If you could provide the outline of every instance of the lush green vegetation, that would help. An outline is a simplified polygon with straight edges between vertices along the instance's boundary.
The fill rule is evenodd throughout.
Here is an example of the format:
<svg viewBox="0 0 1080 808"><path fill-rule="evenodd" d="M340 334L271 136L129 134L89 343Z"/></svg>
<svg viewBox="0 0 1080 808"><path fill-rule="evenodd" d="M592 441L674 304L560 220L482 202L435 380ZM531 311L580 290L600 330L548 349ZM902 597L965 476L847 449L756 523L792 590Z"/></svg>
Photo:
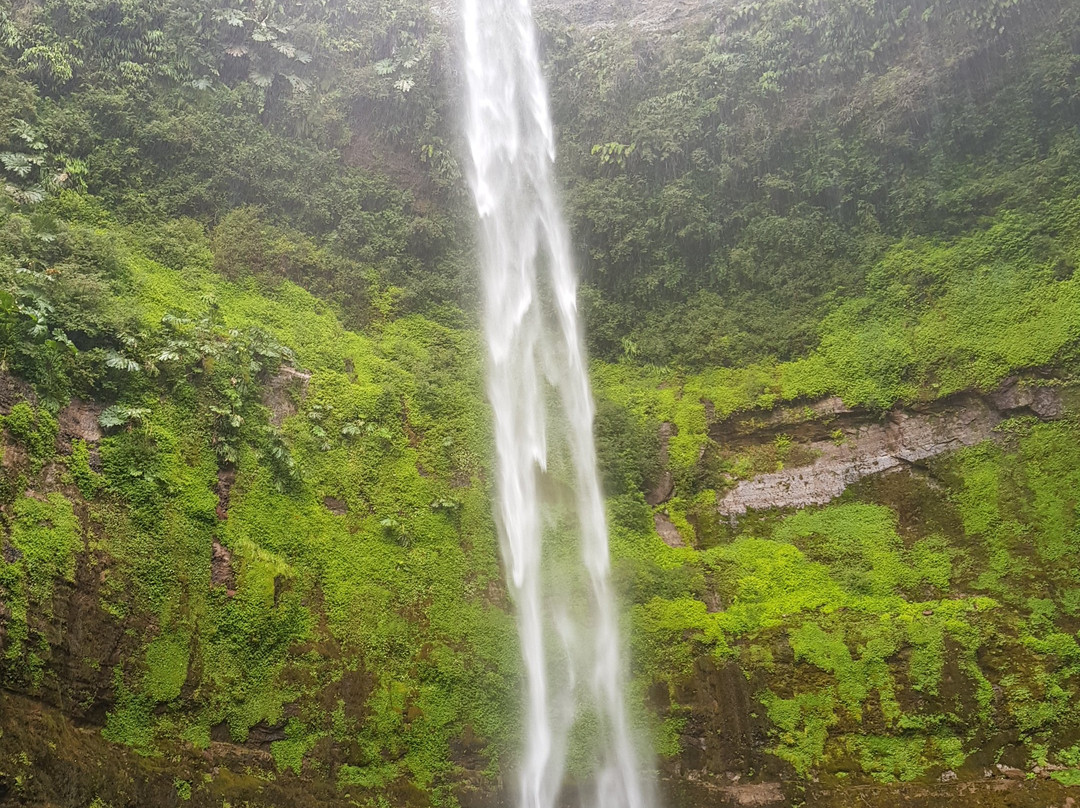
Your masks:
<svg viewBox="0 0 1080 808"><path fill-rule="evenodd" d="M117 700L104 736L150 753L180 740L204 748L218 725L235 741L244 741L253 726L288 723L273 751L281 769L292 768L323 738L358 750L338 775L342 784L377 789L405 777L438 795L437 777L450 769L448 741L468 726L488 743L505 742L512 732L509 690L516 659L511 619L504 612L486 487L479 479L487 445L476 338L417 317L396 320L370 337L346 331L323 303L287 281L274 288L231 284L210 271L211 255L205 235L174 243L196 259L178 272L115 244L134 234L99 218L97 227L68 224L60 240L86 238L104 253L123 282L123 295L104 303L125 310L129 331L116 351L70 349L69 371L39 389L108 397L98 419L106 429L95 470L85 441L74 444L66 475L89 502L84 520L97 539L95 549L116 560L101 586L102 606L119 620L149 620L146 648L114 670ZM21 495L13 504L12 561L3 566L13 627L5 644L7 681L40 685L42 652L23 648L28 634L44 639L26 604L46 607L53 579L71 577L82 530L63 494L51 492L42 503ZM20 403L4 421L9 437L30 456L22 471L31 475L52 459L57 428L46 403L36 409ZM282 363L296 363L312 373L277 376L301 384L267 407L261 397ZM228 548L230 582L211 585L211 559L216 541ZM219 469L230 469L231 490L222 493ZM72 326L57 317L54 330L73 335ZM343 695L327 707L326 697L337 687Z"/></svg>
<svg viewBox="0 0 1080 808"><path fill-rule="evenodd" d="M1004 726L1015 728L1036 761L1066 760L1059 740L1080 728L1070 701L1075 697L1080 649L1073 627L1078 614L1075 555L1080 537L1075 509L1076 463L1071 450L1080 434L1074 422L1020 427L1005 447L979 447L934 467L956 493L942 506L939 493L914 477L895 478L890 486L916 498L920 513L897 515L887 490L850 490L841 503L747 526L726 543L704 550L670 549L640 523L635 534L626 521L618 548L622 575L632 580L652 576L651 586L633 589L636 657L646 679L678 685L699 653L737 661L745 672L765 671L769 687L757 695L775 728L775 753L803 773L814 767L843 773L855 757L864 773L883 781L916 779L932 771L960 767L968 756ZM777 651L792 655L781 665Z"/></svg>
<svg viewBox="0 0 1080 808"><path fill-rule="evenodd" d="M354 804L455 804L468 787L491 788L516 747L518 661L512 618L501 582L490 499L490 445L470 261L470 215L463 200L450 105L457 79L445 32L420 0L244 4L34 0L0 6L0 338L3 457L0 492L0 685L40 697L59 693L70 713L168 770L169 799L220 805L236 782L322 782ZM807 460L789 435L738 453L713 439L725 418L836 394L871 418L899 403L918 405L1024 373L1065 391L1080 362L1080 134L1080 18L1070 2L804 4L767 0L717 12L674 36L630 26L577 30L550 12L543 20L575 236L586 252L585 301L599 402L597 428L617 575L632 643L634 712L664 757L680 755L691 715L678 694L703 659L736 669L767 729L774 770L833 783L915 781L1006 756L1048 766L1063 785L1078 778L1080 429L1074 392L1059 423L1014 419L990 442L933 462L927 472L859 484L829 507L721 521L715 502L736 481ZM218 743L243 751L250 770L216 775L176 763L185 752L216 753ZM0 759L0 788L32 793L29 751ZM60 630L74 602L102 642L77 647ZM669 471L674 494L655 507L645 501ZM684 546L662 541L655 518L669 520Z"/></svg>
<svg viewBox="0 0 1080 808"><path fill-rule="evenodd" d="M585 256L591 346L606 359L626 355L661 365L730 366L767 358L791 359L819 343L818 320L874 285L874 265L906 237L941 239L981 230L988 216L1036 214L1048 197L1075 198L1076 118L1080 101L1076 56L1077 9L1071 3L796 3L785 0L732 3L728 10L682 27L678 35L631 25L568 31L555 14L549 18L547 41L557 116L563 126L562 159L570 187L570 213ZM906 303L921 303L919 289Z"/></svg>

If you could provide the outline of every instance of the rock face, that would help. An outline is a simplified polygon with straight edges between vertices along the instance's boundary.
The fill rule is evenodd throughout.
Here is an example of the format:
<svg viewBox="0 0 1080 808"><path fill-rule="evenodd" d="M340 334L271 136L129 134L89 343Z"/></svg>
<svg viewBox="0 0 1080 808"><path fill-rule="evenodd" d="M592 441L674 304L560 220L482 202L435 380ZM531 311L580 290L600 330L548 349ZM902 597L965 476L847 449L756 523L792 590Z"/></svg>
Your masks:
<svg viewBox="0 0 1080 808"><path fill-rule="evenodd" d="M665 543L672 548L677 548L685 546L683 539L677 528L667 515L657 512L654 516L654 525L657 532Z"/></svg>
<svg viewBox="0 0 1080 808"><path fill-rule="evenodd" d="M713 436L722 446L746 442L767 443L772 435L798 442L811 462L742 481L718 500L718 509L723 516L739 516L751 510L804 507L824 504L839 496L852 484L867 477L918 464L944 453L975 445L993 437L998 426L1006 419L1025 414L1049 421L1061 417L1062 402L1055 388L1028 386L1013 378L991 395L960 394L919 410L908 411L898 408L879 418L869 413L849 410L839 398L830 398L801 410L792 408L777 411L763 425L748 419L720 425Z"/></svg>
<svg viewBox="0 0 1080 808"><path fill-rule="evenodd" d="M665 422L661 427L660 434L660 442L659 463L663 470L655 486L646 496L646 503L654 507L670 500L675 490L675 482L674 477L669 467L669 453L670 439L678 433L677 427L673 424Z"/></svg>
<svg viewBox="0 0 1080 808"><path fill-rule="evenodd" d="M71 441L76 440L83 440L89 443L95 443L101 440L103 435L98 419L104 409L100 405L75 399L58 414L59 438L61 449L65 451L70 451Z"/></svg>
<svg viewBox="0 0 1080 808"><path fill-rule="evenodd" d="M705 19L733 6L732 0L536 0L534 6L537 13L553 12L562 16L571 23L582 28L609 28L618 25L626 25L636 29L661 33L677 30L699 20ZM458 12L459 3L455 0L432 0L431 7L438 18L452 24Z"/></svg>
<svg viewBox="0 0 1080 808"><path fill-rule="evenodd" d="M624 24L640 29L656 31L666 31L683 27L694 20L716 12L722 8L730 8L734 3L718 0L536 0L537 11L552 9L564 14L571 22L586 27L609 27L618 24Z"/></svg>
<svg viewBox="0 0 1080 808"><path fill-rule="evenodd" d="M24 402L35 404L37 400L30 385L23 380L13 376L6 372L0 372L0 414L6 415L10 413L12 406Z"/></svg>
<svg viewBox="0 0 1080 808"><path fill-rule="evenodd" d="M263 397L263 404L269 409L271 414L270 421L273 426L280 427L286 419L298 412L297 402L303 400L307 393L308 384L311 378L311 374L285 366L267 384Z"/></svg>

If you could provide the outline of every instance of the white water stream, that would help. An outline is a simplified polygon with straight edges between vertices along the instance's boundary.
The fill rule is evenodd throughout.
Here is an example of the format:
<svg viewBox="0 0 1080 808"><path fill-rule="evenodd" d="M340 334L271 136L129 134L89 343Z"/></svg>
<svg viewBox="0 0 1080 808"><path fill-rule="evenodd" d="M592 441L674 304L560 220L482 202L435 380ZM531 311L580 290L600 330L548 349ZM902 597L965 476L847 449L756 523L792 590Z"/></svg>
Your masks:
<svg viewBox="0 0 1080 808"><path fill-rule="evenodd" d="M468 92L466 125L473 166L471 181L480 221L489 362L488 394L494 411L497 460L498 521L505 565L517 612L526 679L525 745L520 764L519 808L553 808L563 784L570 746L591 765L595 795L585 801L596 808L645 808L653 802L643 779L624 704L625 672L614 597L611 590L608 537L592 430L594 412L577 310L577 282L567 226L561 214L553 176L554 136L529 0L463 0Z"/></svg>

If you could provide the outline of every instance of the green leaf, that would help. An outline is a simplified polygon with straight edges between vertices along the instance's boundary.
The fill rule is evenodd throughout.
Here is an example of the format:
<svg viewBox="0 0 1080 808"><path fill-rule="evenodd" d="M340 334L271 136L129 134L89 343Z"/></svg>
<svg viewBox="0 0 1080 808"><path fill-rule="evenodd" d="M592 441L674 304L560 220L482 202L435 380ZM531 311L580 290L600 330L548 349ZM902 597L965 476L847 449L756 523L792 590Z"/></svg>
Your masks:
<svg viewBox="0 0 1080 808"><path fill-rule="evenodd" d="M302 93L307 92L309 88L309 84L302 78L293 74L285 76L295 90Z"/></svg>
<svg viewBox="0 0 1080 808"><path fill-rule="evenodd" d="M280 53L288 58L292 59L295 58L297 52L295 46L288 42L275 41L270 44L271 46Z"/></svg>
<svg viewBox="0 0 1080 808"><path fill-rule="evenodd" d="M152 413L148 408L131 408L120 405L114 405L105 409L98 418L99 424L106 429L116 428L132 422L142 421Z"/></svg>
<svg viewBox="0 0 1080 808"><path fill-rule="evenodd" d="M115 351L109 351L106 355L105 364L108 367L132 373L139 372L142 368L137 362Z"/></svg>
<svg viewBox="0 0 1080 808"><path fill-rule="evenodd" d="M25 178L29 176L34 168L35 162L29 155L18 153L0 153L0 161L6 170L21 178ZM40 165L40 161L36 164Z"/></svg>

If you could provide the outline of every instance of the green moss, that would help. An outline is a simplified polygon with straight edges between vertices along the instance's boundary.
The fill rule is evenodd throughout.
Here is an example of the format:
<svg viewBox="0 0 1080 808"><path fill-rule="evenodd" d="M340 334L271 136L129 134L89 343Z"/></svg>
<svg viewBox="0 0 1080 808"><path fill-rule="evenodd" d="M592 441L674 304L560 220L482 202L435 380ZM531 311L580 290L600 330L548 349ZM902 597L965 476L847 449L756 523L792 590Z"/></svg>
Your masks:
<svg viewBox="0 0 1080 808"><path fill-rule="evenodd" d="M1077 442L1077 427L1069 421L1037 425L1015 438L1011 449L989 445L961 452L950 466L960 485L955 501L967 532L979 538L989 561L977 580L980 588L1019 605L1035 574L1046 580L1052 600L1062 608L1074 608L1071 593L1075 591L1075 573L1070 560L1080 548L1080 521L1077 514L1074 493L1080 485L1080 449Z"/></svg>
<svg viewBox="0 0 1080 808"><path fill-rule="evenodd" d="M936 767L960 768L966 758L960 740L954 737L902 737L865 736L852 739L850 743L852 752L857 755L863 770L880 782L909 781L919 779Z"/></svg>
<svg viewBox="0 0 1080 808"><path fill-rule="evenodd" d="M90 463L90 450L85 440L77 439L72 442L72 451L70 456L65 459L81 495L86 499L93 499L103 490L105 483L101 475L92 469Z"/></svg>
<svg viewBox="0 0 1080 808"><path fill-rule="evenodd" d="M782 698L769 691L759 696L775 729L777 743L772 752L794 767L799 774L804 776L824 760L825 748L830 728L837 723L835 697L830 693L804 693L788 699Z"/></svg>
<svg viewBox="0 0 1080 808"><path fill-rule="evenodd" d="M806 551L810 557L824 562L843 576L842 584L849 592L875 596L886 596L901 591L912 591L924 581L923 566L929 565L927 572L938 580L948 580L948 555L920 553L917 563L912 563L903 551L903 544L897 532L896 516L890 509L871 505L854 504L836 506L820 510L805 510L785 519L774 535L777 539L790 541ZM939 567L943 564L947 567L943 572Z"/></svg>
<svg viewBox="0 0 1080 808"><path fill-rule="evenodd" d="M192 786L190 782L185 780L175 779L174 784L178 799L182 801L189 801L192 797Z"/></svg>
<svg viewBox="0 0 1080 808"><path fill-rule="evenodd" d="M166 634L152 641L146 649L145 662L147 671L143 686L147 694L157 702L167 702L178 698L188 674L189 652L190 639L184 635Z"/></svg>
<svg viewBox="0 0 1080 808"><path fill-rule="evenodd" d="M874 689L879 690L881 710L887 719L894 718L898 710L895 701L895 685L887 661L897 650L895 633L888 625L879 624L868 632L872 635L860 646L861 656L854 659L848 646L841 637L827 634L816 623L808 622L789 634L796 661L805 660L835 677L837 698L849 715L861 721L863 704Z"/></svg>
<svg viewBox="0 0 1080 808"><path fill-rule="evenodd" d="M726 642L715 621L707 612L706 605L697 599L685 598L673 601L656 598L635 608L633 619L633 635L637 641L634 650L638 663L655 676L674 678L687 675L696 657L711 646L721 656L729 652ZM694 643L685 642L692 636Z"/></svg>
<svg viewBox="0 0 1080 808"><path fill-rule="evenodd" d="M25 496L19 498L14 505L10 540L12 545L21 555L20 563L27 575L29 600L47 611L51 610L50 595L57 580L74 582L76 557L83 545L81 525L73 509L72 503L61 494L53 493L42 499Z"/></svg>
<svg viewBox="0 0 1080 808"><path fill-rule="evenodd" d="M363 789L378 789L386 787L395 781L399 775L399 767L393 764L379 764L363 767L346 764L338 768L338 778L337 782L339 787L355 787Z"/></svg>
<svg viewBox="0 0 1080 808"><path fill-rule="evenodd" d="M319 735L309 735L302 722L292 719L286 725L286 740L276 741L271 744L271 752L274 758L276 767L279 772L291 771L297 775L301 774L304 757L318 740Z"/></svg>
<svg viewBox="0 0 1080 808"><path fill-rule="evenodd" d="M10 549L0 560L0 593L10 613L3 659L8 662L4 678L27 681L34 689L41 685L48 646L37 625L41 618L50 619L53 615L52 593L58 581L74 582L77 556L83 545L82 528L70 501L55 492L40 500L30 496L20 496L11 508Z"/></svg>
<svg viewBox="0 0 1080 808"><path fill-rule="evenodd" d="M679 755L682 751L681 738L686 726L687 718L680 716L668 716L663 722L658 732L655 733L656 740L653 749L656 754L663 758L672 759Z"/></svg>
<svg viewBox="0 0 1080 808"><path fill-rule="evenodd" d="M56 418L44 408L35 409L25 402L19 402L13 406L9 414L0 418L2 425L15 440L26 448L31 460L31 470L36 473L46 462L56 455L56 441L58 434L58 424Z"/></svg>
<svg viewBox="0 0 1080 808"><path fill-rule="evenodd" d="M130 690L125 686L121 672L117 670L115 675L116 701L114 709L109 712L102 735L106 740L131 747L141 754L149 756L155 753L154 732L155 722L153 713L154 701L147 696Z"/></svg>
<svg viewBox="0 0 1080 808"><path fill-rule="evenodd" d="M960 737L967 730L962 720L939 713L939 702L904 708L900 700L904 689L947 700L957 710L975 709L987 722L993 691L977 660L1007 616L991 598L950 597L960 552L951 541L936 532L917 539L901 539L896 512L881 505L842 503L777 519L747 521L745 530L761 536L741 535L728 544L684 556L686 565L701 564L722 608L711 613L698 597L650 600L635 610L635 652L653 678L675 680L688 674L695 656L706 652L726 656L741 648L740 658L772 680L796 688L794 697L775 690L762 696L777 736L776 754L803 771L825 765L830 739L853 744L853 730L869 713L876 727L892 728L878 745L860 747L864 770L881 779L911 779L932 768L959 766L965 758ZM757 662L759 643L773 643L776 630L786 631L796 662L795 668ZM965 680L952 682L949 694L941 695L947 654L952 655ZM956 700L956 687L974 696L974 709ZM1055 653L1072 654L1071 645L1061 644Z"/></svg>

